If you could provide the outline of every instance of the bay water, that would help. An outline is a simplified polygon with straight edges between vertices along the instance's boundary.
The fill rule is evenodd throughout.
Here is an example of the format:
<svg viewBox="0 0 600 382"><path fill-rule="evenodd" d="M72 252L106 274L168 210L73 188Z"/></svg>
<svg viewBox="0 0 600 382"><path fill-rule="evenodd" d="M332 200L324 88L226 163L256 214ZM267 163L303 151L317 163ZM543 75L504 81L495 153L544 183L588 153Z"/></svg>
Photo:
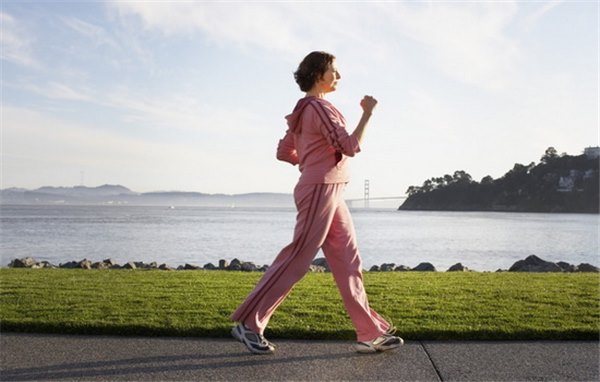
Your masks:
<svg viewBox="0 0 600 382"><path fill-rule="evenodd" d="M95 261L111 258L119 264L134 261L165 263L174 267L187 263L202 266L209 262L217 265L220 259L250 261L258 265L269 264L278 253L292 238L296 212L290 208L259 208L157 207L139 206L1 205L0 210L0 240L1 266L6 266L12 259L29 256L56 264L86 258ZM391 209L352 209L364 269L385 263L414 267L421 262L429 262L442 271L459 262L471 269L482 271L506 270L515 262L532 254L550 261L565 261L572 264L589 263L599 266L599 216L588 214L402 211Z"/></svg>

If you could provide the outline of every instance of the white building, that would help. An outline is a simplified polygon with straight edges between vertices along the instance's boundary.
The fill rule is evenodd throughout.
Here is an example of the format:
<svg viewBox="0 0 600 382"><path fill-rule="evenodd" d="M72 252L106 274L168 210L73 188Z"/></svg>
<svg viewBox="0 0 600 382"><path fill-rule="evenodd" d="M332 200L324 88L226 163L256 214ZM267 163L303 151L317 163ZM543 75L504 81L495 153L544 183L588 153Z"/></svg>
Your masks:
<svg viewBox="0 0 600 382"><path fill-rule="evenodd" d="M600 147L596 146L597 147L588 147L584 149L584 154L590 159L599 158L600 156Z"/></svg>

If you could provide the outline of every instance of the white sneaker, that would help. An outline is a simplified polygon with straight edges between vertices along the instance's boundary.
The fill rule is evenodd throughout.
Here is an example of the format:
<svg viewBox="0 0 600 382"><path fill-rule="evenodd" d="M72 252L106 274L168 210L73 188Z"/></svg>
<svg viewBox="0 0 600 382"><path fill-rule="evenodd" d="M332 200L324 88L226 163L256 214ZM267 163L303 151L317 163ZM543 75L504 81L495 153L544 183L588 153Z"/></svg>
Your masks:
<svg viewBox="0 0 600 382"><path fill-rule="evenodd" d="M253 353L258 354L270 354L274 352L275 346L271 343L262 335L254 332L245 326L246 325L240 323L240 324L232 329L231 333L234 338L241 342L245 344L248 349Z"/></svg>
<svg viewBox="0 0 600 382"><path fill-rule="evenodd" d="M357 342L354 346L354 351L361 353L372 353L385 351L396 348L404 344L403 339L399 337L390 335L389 334L385 334L373 340L362 342Z"/></svg>

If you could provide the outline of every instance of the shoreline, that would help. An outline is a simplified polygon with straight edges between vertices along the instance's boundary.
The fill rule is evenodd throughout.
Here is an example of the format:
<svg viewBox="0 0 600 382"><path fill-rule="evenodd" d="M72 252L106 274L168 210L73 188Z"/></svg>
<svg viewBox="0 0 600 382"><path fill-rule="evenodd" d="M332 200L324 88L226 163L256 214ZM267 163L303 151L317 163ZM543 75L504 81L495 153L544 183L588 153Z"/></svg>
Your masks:
<svg viewBox="0 0 600 382"><path fill-rule="evenodd" d="M37 262L33 257L14 258L6 268L51 269L78 269L89 270L94 269L105 270L112 269L135 270L157 270L172 271L195 270L210 270L253 272L264 272L268 269L268 265L258 266L252 262L242 261L236 258L231 261L220 259L217 266L210 262L202 266L187 263L176 267L171 266L164 263L150 262L150 263L130 261L121 265L110 259L94 262L87 259L70 261L56 265L46 261ZM578 273L585 272L600 273L600 268L588 263L582 263L578 265L572 264L562 261L556 263L544 260L534 255L530 255L525 259L517 261L509 269L499 269L495 272L563 273ZM421 262L414 268L404 265L392 263L384 263L380 265L373 265L369 270L363 268L363 272L470 272L489 273L493 271L479 271L471 269L459 262L453 265L444 271L438 269L432 264L428 262ZM314 259L307 272L319 273L331 272L325 258L320 257Z"/></svg>

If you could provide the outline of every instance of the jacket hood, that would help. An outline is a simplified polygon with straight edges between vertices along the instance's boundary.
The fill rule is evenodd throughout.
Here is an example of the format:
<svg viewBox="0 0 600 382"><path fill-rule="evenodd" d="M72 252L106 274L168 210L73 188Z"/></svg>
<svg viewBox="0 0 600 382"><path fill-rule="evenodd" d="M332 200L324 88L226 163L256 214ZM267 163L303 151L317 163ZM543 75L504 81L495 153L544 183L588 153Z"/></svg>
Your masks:
<svg viewBox="0 0 600 382"><path fill-rule="evenodd" d="M306 97L299 100L296 105L292 113L286 116L287 123L290 131L293 133L300 133L300 118L306 106L310 104L311 100L315 99L317 97Z"/></svg>

